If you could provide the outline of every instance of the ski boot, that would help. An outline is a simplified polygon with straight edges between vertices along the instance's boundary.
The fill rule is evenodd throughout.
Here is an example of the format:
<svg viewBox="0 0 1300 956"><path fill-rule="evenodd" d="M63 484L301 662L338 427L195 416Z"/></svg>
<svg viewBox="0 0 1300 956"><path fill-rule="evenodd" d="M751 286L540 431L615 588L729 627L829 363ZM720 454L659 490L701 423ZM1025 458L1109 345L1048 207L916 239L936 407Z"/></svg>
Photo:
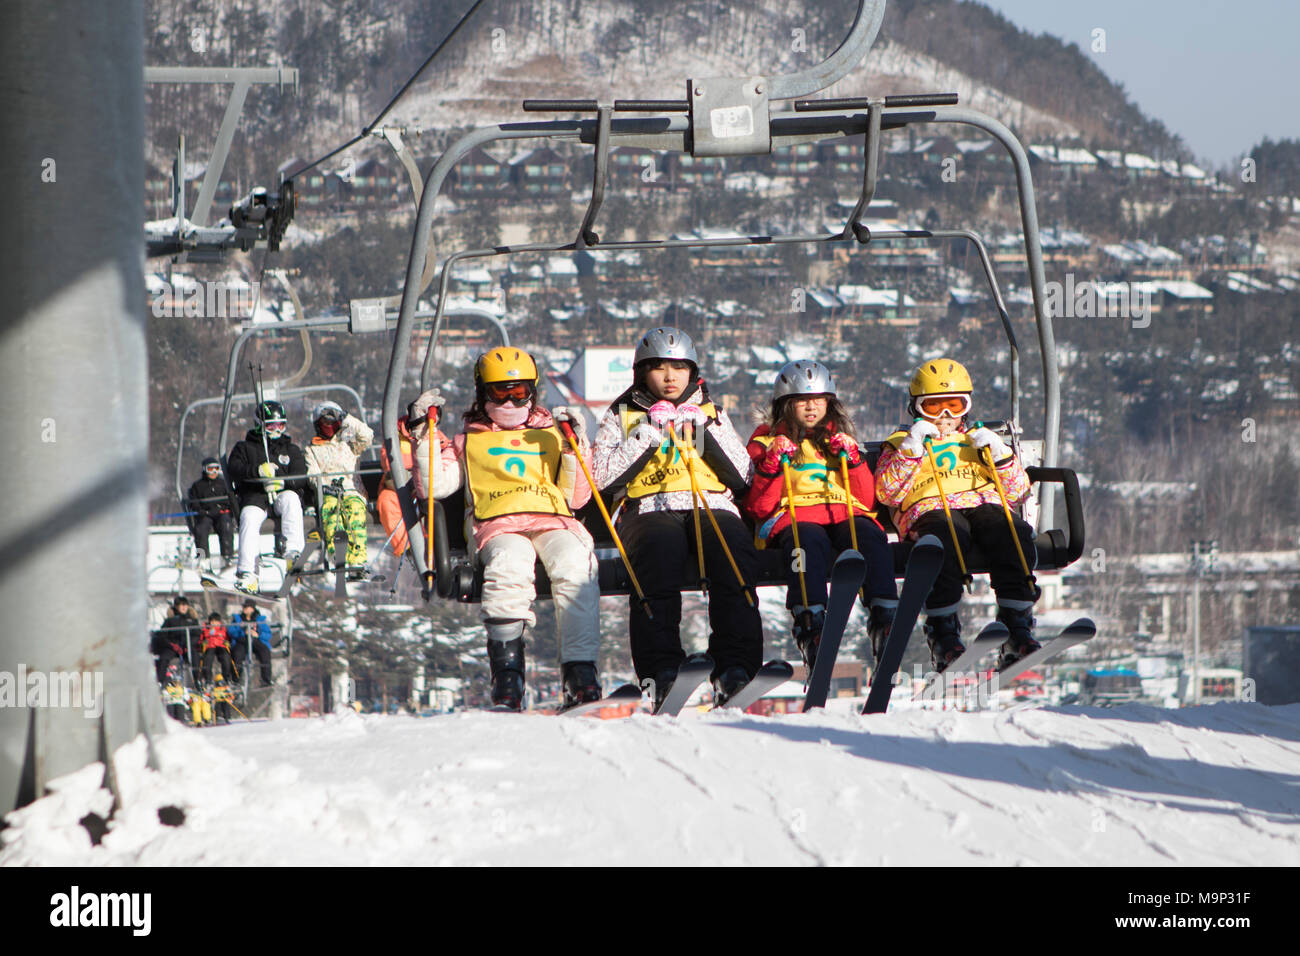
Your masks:
<svg viewBox="0 0 1300 956"><path fill-rule="evenodd" d="M1032 614L1032 608L1018 609L999 605L996 618L1008 628L1011 637L1000 648L997 669L1001 671L1042 647L1034 637L1033 630L1036 622Z"/></svg>
<svg viewBox="0 0 1300 956"><path fill-rule="evenodd" d="M720 707L737 694L748 684L751 678L744 668L738 665L732 665L724 670L713 680L714 700L714 707Z"/></svg>
<svg viewBox="0 0 1300 956"><path fill-rule="evenodd" d="M878 664L884 652L885 645L894 621L896 606L885 606L877 604L871 604L869 613L868 632L873 660Z"/></svg>
<svg viewBox="0 0 1300 956"><path fill-rule="evenodd" d="M956 611L941 615L927 615L924 630L931 653L933 670L940 673L951 663L964 653L965 648L960 639L961 623Z"/></svg>
<svg viewBox="0 0 1300 956"><path fill-rule="evenodd" d="M285 554L286 573L290 573L298 570L301 555L298 550L290 551Z"/></svg>
<svg viewBox="0 0 1300 956"><path fill-rule="evenodd" d="M522 710L525 687L525 662L522 620L488 625L489 638L487 644L491 675L491 700L495 706L516 711ZM498 639L514 634L508 639Z"/></svg>
<svg viewBox="0 0 1300 956"><path fill-rule="evenodd" d="M565 709L580 704L599 700L602 696L595 663L590 661L571 661L562 664L562 674L563 696L561 707Z"/></svg>
<svg viewBox="0 0 1300 956"><path fill-rule="evenodd" d="M255 572L243 572L236 575L234 586L235 589L241 592L255 595L259 593L260 587L259 578Z"/></svg>
<svg viewBox="0 0 1300 956"><path fill-rule="evenodd" d="M804 662L808 675L811 675L815 662L825 619L825 605L818 605L808 608L801 605L792 609L795 621L791 631Z"/></svg>
<svg viewBox="0 0 1300 956"><path fill-rule="evenodd" d="M653 711L657 713L670 692L677 676L677 668L672 667L660 669L652 678L647 678L642 684L643 689L648 689L653 695ZM650 687L646 688L647 683Z"/></svg>

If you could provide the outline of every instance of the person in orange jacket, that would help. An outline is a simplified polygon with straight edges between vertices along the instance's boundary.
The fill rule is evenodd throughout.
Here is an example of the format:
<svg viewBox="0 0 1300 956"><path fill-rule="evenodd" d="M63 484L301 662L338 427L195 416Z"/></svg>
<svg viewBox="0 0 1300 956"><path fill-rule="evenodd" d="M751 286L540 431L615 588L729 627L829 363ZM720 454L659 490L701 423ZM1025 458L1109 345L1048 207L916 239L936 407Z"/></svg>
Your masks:
<svg viewBox="0 0 1300 956"><path fill-rule="evenodd" d="M438 473L435 479L435 497L444 497L452 492L443 487L458 474L459 467L451 440L437 427L445 400L437 389L428 389L408 406L407 414L398 419L399 444L406 470L412 477L415 499L427 502L428 495L422 473L428 470L428 436L431 428L439 444L435 455L441 459L442 468L435 467ZM382 449L381 456L384 472L377 501L377 507L381 521L389 537L389 550L395 555L401 555L407 548L407 531L402 519L401 509L393 479L387 449ZM416 469L416 454L422 454L423 468Z"/></svg>
<svg viewBox="0 0 1300 956"><path fill-rule="evenodd" d="M886 535L874 516L875 491L872 473L861 454L848 417L837 397L830 370L816 361L799 360L783 366L775 382L769 415L749 439L748 450L754 464L754 479L742 505L756 522L758 537L781 549L788 572L787 606L794 617L793 634L810 672L814 664L825 616L830 568L837 553L851 547L850 512L867 571L863 594L870 607L869 630L874 651L884 642L898 605L892 553ZM787 465L803 560L796 561L790 499L786 488ZM849 488L845 491L841 455L847 460Z"/></svg>
<svg viewBox="0 0 1300 956"><path fill-rule="evenodd" d="M235 672L230 653L230 642L222 616L214 611L201 628L200 646L202 650L202 674L204 682L210 685L213 681L213 662L218 662L221 674L227 685L235 681Z"/></svg>

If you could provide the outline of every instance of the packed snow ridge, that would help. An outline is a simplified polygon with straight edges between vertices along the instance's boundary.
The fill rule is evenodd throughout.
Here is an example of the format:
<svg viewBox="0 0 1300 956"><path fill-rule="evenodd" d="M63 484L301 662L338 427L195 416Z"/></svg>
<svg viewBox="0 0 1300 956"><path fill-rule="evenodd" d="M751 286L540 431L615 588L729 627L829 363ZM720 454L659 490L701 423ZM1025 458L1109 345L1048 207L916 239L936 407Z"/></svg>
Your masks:
<svg viewBox="0 0 1300 956"><path fill-rule="evenodd" d="M829 712L770 718L723 712L610 720L469 712L424 719L353 714L192 730L176 725L154 742L159 770L146 769L147 743L142 737L118 750L115 765L122 800L98 846L80 821L90 813L109 818L112 798L101 786L103 766L93 765L56 781L49 796L8 815L0 865L551 864L687 865L691 864L1294 865L1300 862L1300 707L1229 703L1172 711L1144 707L1023 709L990 714L911 710L864 718L833 701Z"/></svg>

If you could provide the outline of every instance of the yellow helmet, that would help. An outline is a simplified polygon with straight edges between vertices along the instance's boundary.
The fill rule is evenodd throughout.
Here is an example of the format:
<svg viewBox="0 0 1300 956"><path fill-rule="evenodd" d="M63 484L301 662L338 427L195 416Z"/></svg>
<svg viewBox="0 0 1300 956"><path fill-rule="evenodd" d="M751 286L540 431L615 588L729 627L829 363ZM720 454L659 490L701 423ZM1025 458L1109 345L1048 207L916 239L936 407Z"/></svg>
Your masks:
<svg viewBox="0 0 1300 956"><path fill-rule="evenodd" d="M924 395L952 393L970 393L973 389L971 378L964 366L954 360L946 358L940 358L921 364L911 381L910 394L913 398Z"/></svg>
<svg viewBox="0 0 1300 956"><path fill-rule="evenodd" d="M533 358L525 351L510 347L497 347L480 356L475 367L476 382L480 384L521 381L529 382L536 386L539 379L537 367Z"/></svg>

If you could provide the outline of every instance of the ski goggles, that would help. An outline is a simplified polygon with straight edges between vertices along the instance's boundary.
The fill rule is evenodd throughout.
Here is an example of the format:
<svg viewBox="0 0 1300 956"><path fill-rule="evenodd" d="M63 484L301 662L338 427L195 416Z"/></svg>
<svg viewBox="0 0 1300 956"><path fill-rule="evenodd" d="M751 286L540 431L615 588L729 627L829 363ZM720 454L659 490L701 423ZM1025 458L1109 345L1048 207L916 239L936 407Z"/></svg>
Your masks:
<svg viewBox="0 0 1300 956"><path fill-rule="evenodd" d="M277 436L283 434L287 428L287 422L283 421L269 421L264 424L264 429L267 434Z"/></svg>
<svg viewBox="0 0 1300 956"><path fill-rule="evenodd" d="M961 393L957 394L922 396L917 403L918 410L925 418L938 419L946 412L951 418L960 418L967 414L971 407L971 400L968 394Z"/></svg>
<svg viewBox="0 0 1300 956"><path fill-rule="evenodd" d="M532 384L525 382L508 382L506 383L492 383L484 385L484 392L488 400L496 404L502 404L508 401L517 406L522 406L532 399L534 388Z"/></svg>
<svg viewBox="0 0 1300 956"><path fill-rule="evenodd" d="M216 473L220 472L220 465L215 464L206 466L205 471L209 473Z"/></svg>

